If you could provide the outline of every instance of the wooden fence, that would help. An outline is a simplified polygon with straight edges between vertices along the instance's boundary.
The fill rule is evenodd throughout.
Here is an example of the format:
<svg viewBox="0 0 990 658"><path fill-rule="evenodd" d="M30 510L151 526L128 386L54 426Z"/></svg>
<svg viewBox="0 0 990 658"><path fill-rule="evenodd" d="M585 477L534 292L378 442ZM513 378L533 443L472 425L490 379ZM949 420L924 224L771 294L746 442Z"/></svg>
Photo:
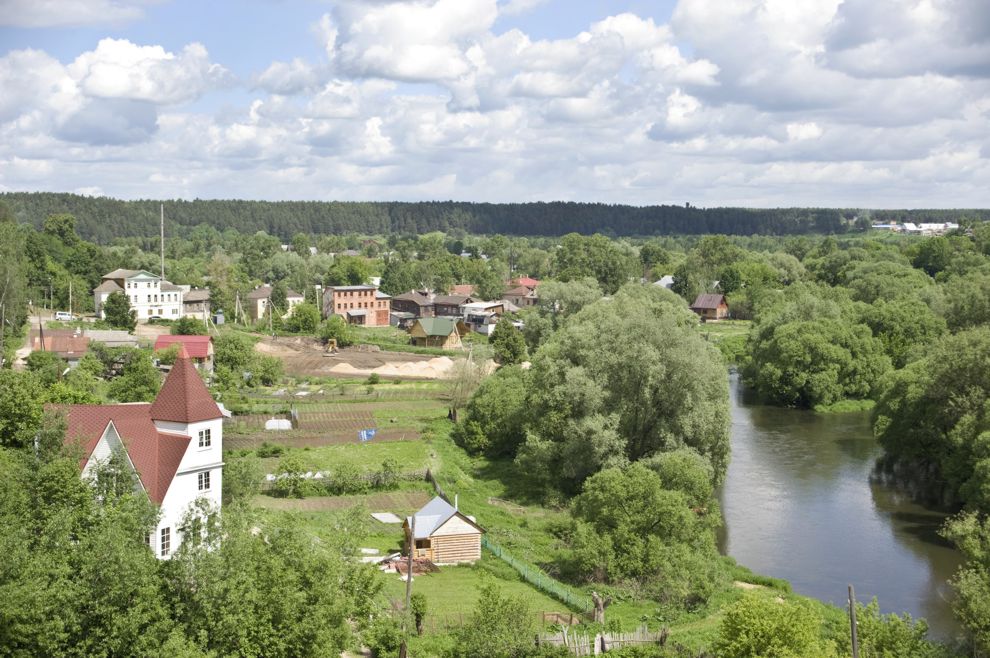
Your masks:
<svg viewBox="0 0 990 658"><path fill-rule="evenodd" d="M577 656L592 656L627 647L648 645L655 646L662 646L666 644L669 630L665 629L655 632L651 631L644 627L640 627L634 632L598 633L594 635L572 632L565 628L556 633L541 633L536 636L536 644L540 646L548 646L565 647Z"/></svg>

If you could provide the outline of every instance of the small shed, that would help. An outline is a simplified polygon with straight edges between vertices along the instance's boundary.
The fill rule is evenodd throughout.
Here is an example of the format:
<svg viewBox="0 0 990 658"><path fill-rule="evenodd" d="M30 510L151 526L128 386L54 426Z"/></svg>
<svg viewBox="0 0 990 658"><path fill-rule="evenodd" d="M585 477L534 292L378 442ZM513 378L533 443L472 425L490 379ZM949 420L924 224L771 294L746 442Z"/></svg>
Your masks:
<svg viewBox="0 0 990 658"><path fill-rule="evenodd" d="M730 314L725 296L721 294L700 294L689 308L701 317L705 321L725 319Z"/></svg>
<svg viewBox="0 0 990 658"><path fill-rule="evenodd" d="M415 558L425 558L436 564L452 564L469 563L479 560L481 556L481 536L483 531L473 517L466 516L458 510L456 500L453 506L438 495L415 514ZM408 547L414 517L407 517L403 526Z"/></svg>
<svg viewBox="0 0 990 658"><path fill-rule="evenodd" d="M461 338L470 332L470 328L461 321L450 318L420 318L412 326L409 331L413 346L447 349L454 349L462 346Z"/></svg>

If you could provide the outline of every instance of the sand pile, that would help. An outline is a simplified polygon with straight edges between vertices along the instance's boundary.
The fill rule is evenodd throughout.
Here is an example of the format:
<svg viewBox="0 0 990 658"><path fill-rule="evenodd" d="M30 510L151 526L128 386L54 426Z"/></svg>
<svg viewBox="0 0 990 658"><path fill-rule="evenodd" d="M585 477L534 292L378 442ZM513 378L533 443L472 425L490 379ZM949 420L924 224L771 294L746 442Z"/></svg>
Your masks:
<svg viewBox="0 0 990 658"><path fill-rule="evenodd" d="M442 379L454 365L454 361L448 357L436 357L426 361L397 363L390 363L371 369L359 369L347 363L341 363L332 367L329 371L336 374L360 376L367 376L374 373L386 377L418 378L423 379Z"/></svg>

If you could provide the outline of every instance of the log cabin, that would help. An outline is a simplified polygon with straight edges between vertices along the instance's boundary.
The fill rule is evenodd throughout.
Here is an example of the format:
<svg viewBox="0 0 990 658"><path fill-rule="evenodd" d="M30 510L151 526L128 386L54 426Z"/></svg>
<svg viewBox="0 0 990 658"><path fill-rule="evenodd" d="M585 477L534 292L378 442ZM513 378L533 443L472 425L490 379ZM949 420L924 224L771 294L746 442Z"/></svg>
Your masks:
<svg viewBox="0 0 990 658"><path fill-rule="evenodd" d="M468 563L478 561L481 556L481 536L483 531L473 518L463 514L458 510L456 500L453 506L438 495L412 516L406 518L403 526L408 547L414 518L415 516L415 550L414 557L427 559L438 565Z"/></svg>

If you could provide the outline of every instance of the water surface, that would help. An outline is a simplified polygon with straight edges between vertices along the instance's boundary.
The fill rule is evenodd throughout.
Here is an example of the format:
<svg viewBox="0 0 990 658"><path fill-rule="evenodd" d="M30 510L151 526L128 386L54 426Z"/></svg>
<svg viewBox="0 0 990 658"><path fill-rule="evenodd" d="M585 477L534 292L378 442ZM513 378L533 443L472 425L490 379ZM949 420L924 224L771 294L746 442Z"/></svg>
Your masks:
<svg viewBox="0 0 990 658"><path fill-rule="evenodd" d="M927 619L934 635L948 640L959 630L950 610L951 589L946 582L959 565L960 555L936 534L946 515L917 505L890 488L870 482L870 471L881 450L871 435L868 413L822 415L807 411L761 406L746 399L737 375L730 376L732 458L720 499L726 524L720 540L722 551L756 572L788 580L796 592L841 605L845 603L847 583L855 586L857 598L864 602L876 595L884 612L904 612Z"/></svg>

